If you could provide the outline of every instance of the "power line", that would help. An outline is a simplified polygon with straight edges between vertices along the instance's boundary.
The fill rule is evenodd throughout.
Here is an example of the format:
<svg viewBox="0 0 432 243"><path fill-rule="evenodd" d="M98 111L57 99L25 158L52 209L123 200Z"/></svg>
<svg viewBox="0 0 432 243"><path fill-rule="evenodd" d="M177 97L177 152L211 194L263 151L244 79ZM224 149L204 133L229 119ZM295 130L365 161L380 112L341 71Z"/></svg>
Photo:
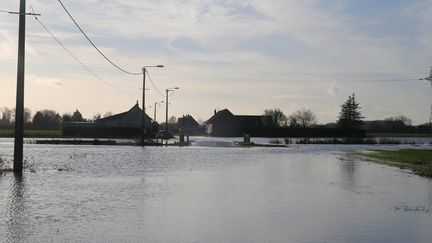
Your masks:
<svg viewBox="0 0 432 243"><path fill-rule="evenodd" d="M102 78L96 73L86 65L77 58L61 41L57 38L55 36L36 16L35 19L50 35L69 55L83 67L89 72L93 75L98 79L108 85L114 88L122 91L131 93L132 91L120 88L108 82Z"/></svg>
<svg viewBox="0 0 432 243"><path fill-rule="evenodd" d="M147 75L149 79L150 80L152 85L160 96L163 97L165 97L165 95L163 95L163 94L156 86L149 74L147 70L146 71Z"/></svg>
<svg viewBox="0 0 432 243"><path fill-rule="evenodd" d="M284 82L289 83L302 83L306 84L319 83L338 83L342 84L347 83L382 83L405 82L409 82L418 81L418 78L414 79L413 78L401 79L358 79L360 80L344 79L323 80L317 79L288 79L280 78L276 79L262 78L238 77L220 78L215 77L205 78L187 77L188 80L192 81L196 80L204 82L207 81L211 82L218 81L222 83L227 82L237 81L242 82L249 82L253 81L260 82L264 82L268 81L274 83L280 83Z"/></svg>
<svg viewBox="0 0 432 243"><path fill-rule="evenodd" d="M130 72L124 69L117 65L112 61L105 55L104 55L87 35L83 30L78 24L67 9L61 1L62 0L58 0L58 1L76 26L89 42L99 53L103 57L111 64L118 69L123 72L132 75L142 75L142 73L141 72L137 73L133 72Z"/></svg>

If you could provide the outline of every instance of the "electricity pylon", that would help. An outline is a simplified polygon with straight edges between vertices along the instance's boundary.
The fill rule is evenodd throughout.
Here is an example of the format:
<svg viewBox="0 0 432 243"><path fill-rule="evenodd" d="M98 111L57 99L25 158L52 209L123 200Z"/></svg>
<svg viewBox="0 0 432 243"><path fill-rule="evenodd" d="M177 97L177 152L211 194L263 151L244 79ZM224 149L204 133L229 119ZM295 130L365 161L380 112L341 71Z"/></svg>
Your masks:
<svg viewBox="0 0 432 243"><path fill-rule="evenodd" d="M428 77L420 79L421 80L426 80L430 82L432 87L432 68L431 66L430 75ZM431 105L431 110L430 114L429 125L432 126L432 107Z"/></svg>

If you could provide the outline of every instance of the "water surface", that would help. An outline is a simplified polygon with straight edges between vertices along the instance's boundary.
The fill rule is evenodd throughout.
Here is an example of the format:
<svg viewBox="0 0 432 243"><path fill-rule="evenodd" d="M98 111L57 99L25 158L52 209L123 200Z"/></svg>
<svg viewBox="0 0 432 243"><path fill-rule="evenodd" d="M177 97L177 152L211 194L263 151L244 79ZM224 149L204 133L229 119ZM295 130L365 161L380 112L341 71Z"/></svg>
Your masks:
<svg viewBox="0 0 432 243"><path fill-rule="evenodd" d="M5 242L349 242L432 242L432 214L426 210L432 208L432 181L409 173L400 169L350 158L344 155L345 151L372 148L367 146L298 145L285 148L242 148L230 146L232 139L203 139L198 138L192 147L180 147L83 146L43 145L25 144L26 169L22 177L16 177L11 173L0 173L0 241ZM10 163L14 145L9 140L0 142L0 157ZM380 148L393 149L410 146L381 146Z"/></svg>

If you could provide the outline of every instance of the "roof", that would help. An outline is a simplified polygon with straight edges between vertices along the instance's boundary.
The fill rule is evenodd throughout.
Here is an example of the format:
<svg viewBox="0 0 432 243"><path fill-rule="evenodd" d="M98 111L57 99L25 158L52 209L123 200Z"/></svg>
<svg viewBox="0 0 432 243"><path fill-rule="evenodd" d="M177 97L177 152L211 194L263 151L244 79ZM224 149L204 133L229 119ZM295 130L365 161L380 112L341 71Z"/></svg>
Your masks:
<svg viewBox="0 0 432 243"><path fill-rule="evenodd" d="M184 115L184 116L178 119L178 121L179 125L192 126L199 126L199 124L192 116L188 114L189 115Z"/></svg>
<svg viewBox="0 0 432 243"><path fill-rule="evenodd" d="M110 116L103 118L97 120L100 121L104 121L115 120L120 119L124 117L130 112L137 109L142 112L143 112L141 108L137 105L139 104L135 104L130 110L126 112L120 113ZM146 113L146 118L148 119L152 119L147 115Z"/></svg>
<svg viewBox="0 0 432 243"><path fill-rule="evenodd" d="M216 120L223 118L230 117L234 118L235 117L228 109L224 109L219 111L210 118L205 122L203 123L207 123L206 124L214 122Z"/></svg>

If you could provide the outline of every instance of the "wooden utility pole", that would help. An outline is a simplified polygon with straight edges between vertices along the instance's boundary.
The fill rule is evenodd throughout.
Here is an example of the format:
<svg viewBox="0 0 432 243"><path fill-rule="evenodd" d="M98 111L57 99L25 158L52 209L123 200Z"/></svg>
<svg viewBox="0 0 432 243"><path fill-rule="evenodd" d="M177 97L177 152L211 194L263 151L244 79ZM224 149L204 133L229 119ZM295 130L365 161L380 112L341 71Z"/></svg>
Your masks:
<svg viewBox="0 0 432 243"><path fill-rule="evenodd" d="M16 106L15 125L15 132L14 155L14 167L13 169L15 173L22 173L23 167L23 143L24 121L24 87L25 65L25 34L26 12L26 0L20 0L19 25L18 57L17 80Z"/></svg>

